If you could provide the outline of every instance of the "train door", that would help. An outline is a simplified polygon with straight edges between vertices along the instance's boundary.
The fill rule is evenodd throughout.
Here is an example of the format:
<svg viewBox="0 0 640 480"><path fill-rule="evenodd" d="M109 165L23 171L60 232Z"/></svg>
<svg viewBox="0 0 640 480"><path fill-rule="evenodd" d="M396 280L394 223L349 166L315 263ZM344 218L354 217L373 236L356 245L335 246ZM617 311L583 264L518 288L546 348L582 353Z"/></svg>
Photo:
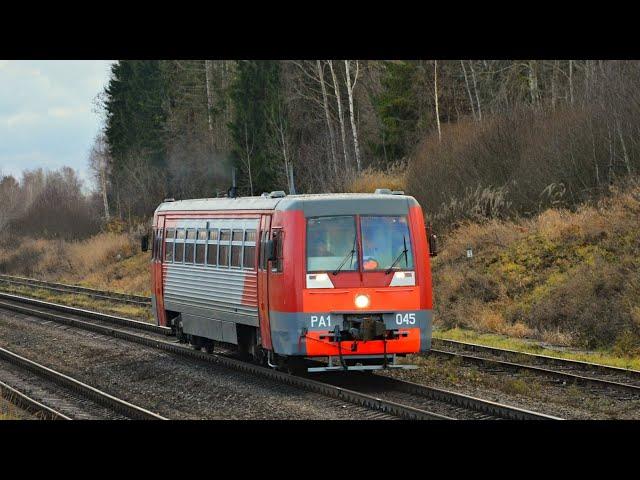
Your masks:
<svg viewBox="0 0 640 480"><path fill-rule="evenodd" d="M153 275L153 293L155 301L155 313L158 324L165 326L167 325L163 294L163 272L164 250L164 238L165 216L159 216L158 218L156 234L154 241L155 249L154 247L155 255L152 264L154 270Z"/></svg>
<svg viewBox="0 0 640 480"><path fill-rule="evenodd" d="M260 241L258 265L258 303L261 343L263 348L271 350L272 348L269 312L269 264L265 247L270 237L271 215L263 215L261 219L260 230Z"/></svg>

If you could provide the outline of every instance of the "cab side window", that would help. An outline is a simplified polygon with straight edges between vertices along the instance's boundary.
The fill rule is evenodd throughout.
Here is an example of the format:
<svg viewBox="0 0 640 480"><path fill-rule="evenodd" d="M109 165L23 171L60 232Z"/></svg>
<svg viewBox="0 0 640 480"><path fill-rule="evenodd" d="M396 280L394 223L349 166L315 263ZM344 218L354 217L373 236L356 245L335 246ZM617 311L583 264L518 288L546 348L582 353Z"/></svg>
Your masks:
<svg viewBox="0 0 640 480"><path fill-rule="evenodd" d="M157 258L157 230L154 226L153 230L153 234L152 253L152 260L156 260Z"/></svg>
<svg viewBox="0 0 640 480"><path fill-rule="evenodd" d="M268 239L269 232L262 230L260 237L259 260L259 270L267 270L266 251L266 243Z"/></svg>
<svg viewBox="0 0 640 480"><path fill-rule="evenodd" d="M284 235L282 229L274 229L272 233L272 238L274 246L274 250L276 259L272 263L271 272L283 272L283 245Z"/></svg>

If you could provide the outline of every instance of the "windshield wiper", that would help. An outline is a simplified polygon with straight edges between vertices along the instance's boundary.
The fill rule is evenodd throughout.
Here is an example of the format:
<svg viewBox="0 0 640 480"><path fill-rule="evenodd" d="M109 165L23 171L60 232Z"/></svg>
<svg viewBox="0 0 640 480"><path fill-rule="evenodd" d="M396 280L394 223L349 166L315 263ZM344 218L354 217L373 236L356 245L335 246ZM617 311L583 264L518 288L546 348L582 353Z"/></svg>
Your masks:
<svg viewBox="0 0 640 480"><path fill-rule="evenodd" d="M338 274L341 270L347 261L348 260L352 260L354 255L356 252L356 250L357 236L354 237L353 247L351 251L347 253L341 263L333 273L334 276Z"/></svg>
<svg viewBox="0 0 640 480"><path fill-rule="evenodd" d="M385 274L389 274L400 260L404 254L405 260L405 266L409 265L408 264L408 259L407 255L408 251L406 244L406 236L403 235L404 250L400 252L398 256L391 265L386 271Z"/></svg>

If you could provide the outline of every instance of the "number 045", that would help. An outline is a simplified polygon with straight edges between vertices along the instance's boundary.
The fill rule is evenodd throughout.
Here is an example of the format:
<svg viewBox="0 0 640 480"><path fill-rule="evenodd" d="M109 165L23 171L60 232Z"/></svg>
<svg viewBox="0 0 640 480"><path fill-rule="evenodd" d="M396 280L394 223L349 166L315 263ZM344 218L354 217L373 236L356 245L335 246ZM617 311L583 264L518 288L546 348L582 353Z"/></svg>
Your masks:
<svg viewBox="0 0 640 480"><path fill-rule="evenodd" d="M416 323L416 320L415 313L409 313L401 314L403 313L398 313L395 318L398 325L407 324L408 324L412 325Z"/></svg>

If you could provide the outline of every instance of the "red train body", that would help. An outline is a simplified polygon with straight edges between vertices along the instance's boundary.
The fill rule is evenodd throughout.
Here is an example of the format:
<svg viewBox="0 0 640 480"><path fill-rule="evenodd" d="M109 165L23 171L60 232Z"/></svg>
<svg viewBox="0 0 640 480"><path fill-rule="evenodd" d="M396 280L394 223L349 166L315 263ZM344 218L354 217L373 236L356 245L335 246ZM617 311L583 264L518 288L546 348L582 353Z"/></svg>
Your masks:
<svg viewBox="0 0 640 480"><path fill-rule="evenodd" d="M240 350L274 366L305 358L328 359L328 364L308 370L400 368L407 366L395 362L397 356L427 351L431 344L432 298L429 247L421 208L414 198L385 192L372 194L284 195L281 191L259 197L192 200L162 203L155 212L152 270L154 310L158 324L172 327L181 338L201 347L211 347L214 341L237 344Z"/></svg>

